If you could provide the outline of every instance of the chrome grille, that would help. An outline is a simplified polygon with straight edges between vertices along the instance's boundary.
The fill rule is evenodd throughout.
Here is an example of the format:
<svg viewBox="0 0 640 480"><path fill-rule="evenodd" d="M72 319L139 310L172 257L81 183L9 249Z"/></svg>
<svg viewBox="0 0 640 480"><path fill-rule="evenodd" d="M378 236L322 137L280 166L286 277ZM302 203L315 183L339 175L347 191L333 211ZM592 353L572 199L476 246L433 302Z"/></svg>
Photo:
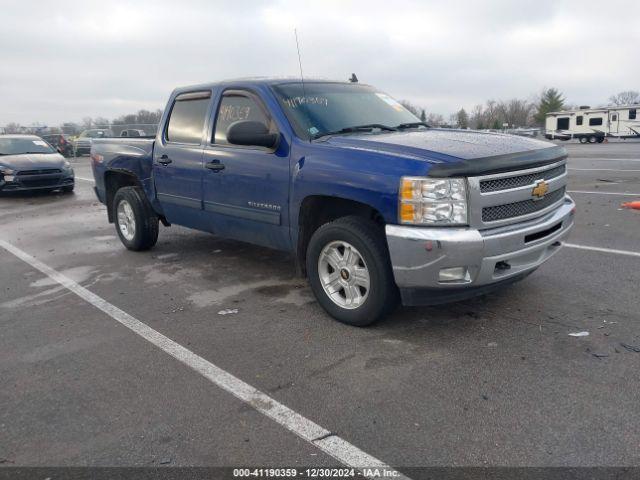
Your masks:
<svg viewBox="0 0 640 480"><path fill-rule="evenodd" d="M540 173L532 173L524 175L513 176L494 179L486 180L480 182L480 190L482 193L499 191L530 185L541 179L548 180L558 177L566 172L566 165L562 165Z"/></svg>
<svg viewBox="0 0 640 480"><path fill-rule="evenodd" d="M532 199L511 203L486 207L482 208L482 222L492 222L500 220L528 215L544 209L559 201L564 197L566 188L563 187L550 193L540 200L532 200Z"/></svg>

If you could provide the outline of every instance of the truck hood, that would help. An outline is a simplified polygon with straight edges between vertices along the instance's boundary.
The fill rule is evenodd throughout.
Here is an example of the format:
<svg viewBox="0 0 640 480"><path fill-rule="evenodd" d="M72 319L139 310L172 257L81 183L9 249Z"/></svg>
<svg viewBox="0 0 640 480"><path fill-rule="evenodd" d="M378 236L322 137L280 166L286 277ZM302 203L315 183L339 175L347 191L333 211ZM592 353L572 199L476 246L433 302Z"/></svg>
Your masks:
<svg viewBox="0 0 640 480"><path fill-rule="evenodd" d="M42 154L31 154L9 155L4 155L0 156L0 165L13 169L17 171L56 168L62 169L66 161L63 156L58 153L44 153Z"/></svg>
<svg viewBox="0 0 640 480"><path fill-rule="evenodd" d="M565 149L550 142L512 135L462 130L440 129L430 129L376 134L362 134L327 137L326 143L340 148L365 150L381 154L423 160L432 164L428 175L444 177L459 175L478 175L531 167L558 161L566 157Z"/></svg>

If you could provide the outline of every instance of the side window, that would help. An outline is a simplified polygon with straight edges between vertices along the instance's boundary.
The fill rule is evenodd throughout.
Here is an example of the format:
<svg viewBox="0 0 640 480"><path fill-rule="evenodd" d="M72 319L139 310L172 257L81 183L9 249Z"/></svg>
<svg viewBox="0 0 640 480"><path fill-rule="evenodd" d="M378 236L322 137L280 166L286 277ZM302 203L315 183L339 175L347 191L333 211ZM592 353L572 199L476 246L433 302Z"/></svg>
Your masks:
<svg viewBox="0 0 640 480"><path fill-rule="evenodd" d="M227 130L232 123L239 121L256 121L265 124L270 131L273 131L273 125L262 104L250 94L234 93L231 92L224 95L221 100L216 120L213 143L225 145L228 144L227 137Z"/></svg>
<svg viewBox="0 0 640 480"><path fill-rule="evenodd" d="M579 125L583 125L583 116L581 115L576 117L576 125L581 126Z"/></svg>
<svg viewBox="0 0 640 480"><path fill-rule="evenodd" d="M598 118L590 118L589 121L589 126L599 126L603 124L603 119L600 117L596 117Z"/></svg>
<svg viewBox="0 0 640 480"><path fill-rule="evenodd" d="M617 114L613 114L611 117L611 121L615 121L613 122L617 121Z"/></svg>
<svg viewBox="0 0 640 480"><path fill-rule="evenodd" d="M170 142L186 143L191 144L200 144L211 95L210 92L195 92L193 93L181 94L176 99L172 108L166 131L166 140Z"/></svg>
<svg viewBox="0 0 640 480"><path fill-rule="evenodd" d="M568 130L569 128L569 117L565 117L561 118L557 118L557 129L560 130Z"/></svg>
<svg viewBox="0 0 640 480"><path fill-rule="evenodd" d="M637 109L630 109L629 112L629 119L632 120L636 119L636 115Z"/></svg>

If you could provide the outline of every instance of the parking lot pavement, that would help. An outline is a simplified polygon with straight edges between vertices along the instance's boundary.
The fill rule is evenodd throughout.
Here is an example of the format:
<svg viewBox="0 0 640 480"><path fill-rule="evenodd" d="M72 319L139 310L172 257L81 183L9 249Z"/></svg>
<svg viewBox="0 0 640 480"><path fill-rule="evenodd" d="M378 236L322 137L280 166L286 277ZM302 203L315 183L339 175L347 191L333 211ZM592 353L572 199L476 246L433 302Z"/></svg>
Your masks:
<svg viewBox="0 0 640 480"><path fill-rule="evenodd" d="M524 466L597 465L640 465L640 407L637 401L640 355L620 345L640 345L640 319L637 290L640 257L567 247L525 281L494 294L442 307L400 309L386 321L366 330L347 327L328 318L313 299L304 281L295 277L293 263L287 255L177 227L162 228L158 245L148 253L124 251L91 190L92 182L79 180L76 194L0 197L1 237L162 334L372 456L399 468L422 465L501 465ZM153 465L168 457L174 465L335 465L335 460L245 404L11 254L1 250L0 326L5 333L0 338L0 388L2 436L0 456L16 465ZM640 168L640 144L569 145L570 191L593 192L572 194L579 208L571 244L640 253L639 230L640 212L618 207L627 198L619 193L640 193L637 173L599 170ZM76 164L77 176L91 180L86 156ZM574 338L568 333L588 330L588 337ZM238 309L237 314L217 315L227 308Z"/></svg>

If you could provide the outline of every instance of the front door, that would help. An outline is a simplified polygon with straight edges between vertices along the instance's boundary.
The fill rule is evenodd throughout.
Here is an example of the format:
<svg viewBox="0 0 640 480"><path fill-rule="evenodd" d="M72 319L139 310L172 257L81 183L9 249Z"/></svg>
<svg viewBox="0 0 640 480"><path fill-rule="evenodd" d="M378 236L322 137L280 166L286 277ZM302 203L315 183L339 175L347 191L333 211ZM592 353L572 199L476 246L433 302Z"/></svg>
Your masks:
<svg viewBox="0 0 640 480"><path fill-rule="evenodd" d="M619 112L610 112L609 115L609 133L613 134L617 134L619 130Z"/></svg>
<svg viewBox="0 0 640 480"><path fill-rule="evenodd" d="M191 92L178 95L173 103L166 129L156 142L154 149L153 170L158 199L169 222L194 228L203 228L202 201L202 183L203 141L206 120L208 116L211 99L211 91Z"/></svg>
<svg viewBox="0 0 640 480"><path fill-rule="evenodd" d="M264 103L255 93L244 90L226 90L220 97L218 108L214 110L215 120L212 137L204 149L203 188L204 210L212 231L223 236L280 249L288 249L290 245L288 226L289 174L289 146L283 137L274 149L259 147L231 145L227 140L227 130L232 123L239 121L260 121L273 133L278 133L278 127Z"/></svg>

